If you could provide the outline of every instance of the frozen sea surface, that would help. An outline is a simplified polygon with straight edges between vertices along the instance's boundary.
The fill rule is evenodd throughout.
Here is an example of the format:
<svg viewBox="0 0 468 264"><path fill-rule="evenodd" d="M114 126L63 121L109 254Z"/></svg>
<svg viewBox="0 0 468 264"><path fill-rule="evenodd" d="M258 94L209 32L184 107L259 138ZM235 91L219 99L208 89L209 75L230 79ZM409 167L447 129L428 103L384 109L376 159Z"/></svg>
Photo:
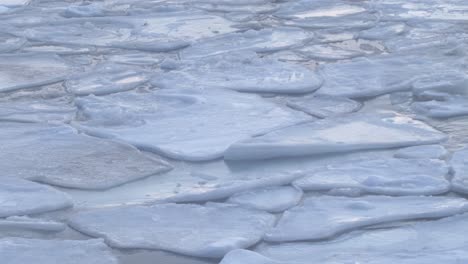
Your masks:
<svg viewBox="0 0 468 264"><path fill-rule="evenodd" d="M466 0L396 0L374 1L333 0L66 0L0 0L0 264L82 264L308 264L313 263L336 264L352 263L379 264L468 263L467 243L468 143L468 4Z"/></svg>

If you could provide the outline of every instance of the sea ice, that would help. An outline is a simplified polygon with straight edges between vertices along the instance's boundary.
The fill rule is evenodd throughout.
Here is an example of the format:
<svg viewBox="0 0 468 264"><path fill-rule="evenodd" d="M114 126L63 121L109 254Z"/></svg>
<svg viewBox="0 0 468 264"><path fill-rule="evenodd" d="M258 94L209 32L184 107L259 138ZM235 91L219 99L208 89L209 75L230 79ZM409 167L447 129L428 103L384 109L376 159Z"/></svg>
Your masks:
<svg viewBox="0 0 468 264"><path fill-rule="evenodd" d="M296 97L292 97L287 100L287 105L292 108L298 110L302 111L313 116L320 118L324 118L336 116L341 115L348 113L355 112L361 108L362 104L356 101L342 97L326 96L306 95L308 96Z"/></svg>
<svg viewBox="0 0 468 264"><path fill-rule="evenodd" d="M238 249L231 251L228 254L227 253L219 264L296 264L292 262L286 262L278 261L268 258L257 253L252 251L241 249Z"/></svg>
<svg viewBox="0 0 468 264"><path fill-rule="evenodd" d="M453 168L454 172L454 176L452 180L452 188L456 191L464 193L468 193L468 148L465 148L458 151L454 152L450 162Z"/></svg>
<svg viewBox="0 0 468 264"><path fill-rule="evenodd" d="M18 37L11 34L5 33L0 32L0 53L5 53L12 52L22 47L26 42L25 38ZM0 9L0 15L1 13L1 7Z"/></svg>
<svg viewBox="0 0 468 264"><path fill-rule="evenodd" d="M381 23L375 27L359 32L358 36L360 38L372 40L385 40L393 38L399 36L403 34L407 31L407 26L403 23Z"/></svg>
<svg viewBox="0 0 468 264"><path fill-rule="evenodd" d="M102 95L131 90L147 81L149 78L148 74L142 71L136 70L131 67L126 67L121 65L109 64L108 64L95 67L88 72L74 75L67 79L65 86L69 92L80 96L92 94L97 95Z"/></svg>
<svg viewBox="0 0 468 264"><path fill-rule="evenodd" d="M110 250L102 241L97 239L89 240L47 240L35 239L13 238L4 238L0 240L0 258L3 264L23 264L27 263L46 264L58 263L63 264L118 264L117 260L112 254Z"/></svg>
<svg viewBox="0 0 468 264"><path fill-rule="evenodd" d="M71 207L73 204L69 196L48 186L20 179L8 178L3 178L8 175L8 171L2 171L3 176L0 185L0 217L5 217L17 215L23 215L34 214L57 210Z"/></svg>
<svg viewBox="0 0 468 264"><path fill-rule="evenodd" d="M447 97L446 99L441 101L435 100L418 102L414 102L411 106L412 110L419 114L434 118L448 118L460 116L464 116L468 115L468 97L454 96L446 95Z"/></svg>
<svg viewBox="0 0 468 264"><path fill-rule="evenodd" d="M19 177L64 187L90 189L104 189L109 188L169 170L170 166L160 160L148 157L129 145L108 140L98 139L80 134L70 127L63 125L51 125L35 123L17 123L1 122L0 127L0 145L2 150L0 154L0 168L4 177Z"/></svg>
<svg viewBox="0 0 468 264"><path fill-rule="evenodd" d="M32 218L16 216L12 216L5 219L0 220L0 235L11 234L17 234L23 232L55 233L63 231L66 229L66 225L62 223L58 222Z"/></svg>
<svg viewBox="0 0 468 264"><path fill-rule="evenodd" d="M442 133L423 123L404 116L392 115L383 116L355 114L341 117L337 117L304 123L275 130L267 134L234 143L227 149L224 155L225 159L234 160L265 159L269 158L317 154L363 150L390 148L438 143L445 140L446 136Z"/></svg>
<svg viewBox="0 0 468 264"><path fill-rule="evenodd" d="M192 204L164 204L147 207L140 206L112 208L80 212L70 218L69 224L74 228L88 235L104 238L109 245L120 248L153 249L165 250L192 256L218 258L223 256L233 249L250 247L260 241L266 230L272 226L275 220L272 215L258 210L246 209L236 205L216 204L212 203L204 206Z"/></svg>
<svg viewBox="0 0 468 264"><path fill-rule="evenodd" d="M309 119L306 115L274 104L256 95L244 94L222 89L166 89L145 93L120 93L102 97L89 96L75 100L85 121L80 123L81 128L94 135L117 138L143 149L151 151L176 159L195 161L208 160L219 158L223 156L225 150L236 141L280 127L289 125Z"/></svg>
<svg viewBox="0 0 468 264"><path fill-rule="evenodd" d="M387 264L398 263L410 264L437 263L462 264L467 261L468 257L465 249L468 245L468 241L465 231L468 231L468 214L466 214L435 221L426 221L395 228L376 229L352 234L345 238L331 241L308 243L286 243L274 245L268 244L263 244L256 248L257 252L269 258L288 263L328 263L332 264L351 263Z"/></svg>
<svg viewBox="0 0 468 264"><path fill-rule="evenodd" d="M27 53L23 54L4 54L0 55L0 92L9 92L24 88L29 88L43 85L61 81L71 72L71 67L63 60L57 56L37 53Z"/></svg>
<svg viewBox="0 0 468 264"><path fill-rule="evenodd" d="M249 30L245 32L233 33L218 35L211 38L204 38L193 44L189 47L181 51L181 57L184 59L194 59L231 52L245 51L266 52L271 52L291 48L297 46L302 46L313 38L313 33L296 28L289 28L285 27L281 28L256 30Z"/></svg>
<svg viewBox="0 0 468 264"><path fill-rule="evenodd" d="M439 218L459 214L468 211L468 203L464 198L442 197L431 197L409 196L399 197L377 196L369 196L357 198L322 196L320 197L312 197L305 199L302 205L287 210L280 219L276 226L267 232L265 236L265 241L278 242L304 240L313 240L326 239L351 230L377 224L399 221L417 219Z"/></svg>
<svg viewBox="0 0 468 264"><path fill-rule="evenodd" d="M391 159L380 159L346 162L342 164L334 165L330 165L320 170L313 171L306 177L297 180L293 183L305 191L329 191L333 192L342 189L352 189L356 192L363 193L379 194L400 196L401 195L434 195L444 193L450 190L450 183L445 178L449 172L449 168L443 161L423 159L417 160Z"/></svg>
<svg viewBox="0 0 468 264"><path fill-rule="evenodd" d="M37 99L15 100L8 99L0 101L0 120L3 121L26 122L68 122L73 120L76 111L75 107L65 100L56 99L44 100Z"/></svg>
<svg viewBox="0 0 468 264"><path fill-rule="evenodd" d="M190 61L184 61L185 65L180 69L175 70L158 74L151 80L152 85L162 88L184 88L197 89L220 88L229 89L244 92L277 93L286 93L292 94L313 92L321 86L322 80L316 73L305 67L279 61L274 59L262 58L258 58L256 53L238 53L216 56Z"/></svg>
<svg viewBox="0 0 468 264"><path fill-rule="evenodd" d="M295 205L299 202L302 197L302 192L296 188L289 186L284 186L282 187L272 187L259 189L255 189L244 192L238 193L230 197L227 202L241 205L260 210L262 210L274 213L281 212Z"/></svg>
<svg viewBox="0 0 468 264"><path fill-rule="evenodd" d="M409 159L444 159L448 154L447 150L442 146L440 145L424 145L422 146L416 146L404 148L399 150L395 153L394 157L398 158Z"/></svg>

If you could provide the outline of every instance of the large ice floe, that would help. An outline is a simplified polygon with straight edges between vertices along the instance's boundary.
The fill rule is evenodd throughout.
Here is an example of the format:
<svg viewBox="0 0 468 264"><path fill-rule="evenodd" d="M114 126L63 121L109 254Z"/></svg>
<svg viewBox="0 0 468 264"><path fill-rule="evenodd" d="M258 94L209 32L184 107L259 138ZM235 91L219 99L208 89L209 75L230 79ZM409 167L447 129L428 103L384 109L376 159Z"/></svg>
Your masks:
<svg viewBox="0 0 468 264"><path fill-rule="evenodd" d="M169 170L170 166L161 160L146 156L131 146L113 141L98 139L79 134L71 127L63 125L56 125L4 122L0 124L0 144L2 149L0 153L1 159L0 165L2 169L1 177L25 178L36 181L65 187L91 189L104 189L112 187L145 177Z"/></svg>
<svg viewBox="0 0 468 264"><path fill-rule="evenodd" d="M311 197L304 200L303 204L288 210L284 213L275 227L267 232L265 236L266 241L280 242L285 241L312 240L317 240L331 238L344 232L371 225L406 220L419 219L440 218L462 213L468 211L468 202L462 198L440 197L419 197L415 196L399 197L377 196L369 196L357 198L322 196L320 197Z"/></svg>
<svg viewBox="0 0 468 264"><path fill-rule="evenodd" d="M57 56L51 55L46 55L39 53L29 53L24 54L4 54L0 55L0 92L6 92L13 91L24 88L30 88L61 81L64 80L67 75L71 73L71 67L62 59Z"/></svg>
<svg viewBox="0 0 468 264"><path fill-rule="evenodd" d="M74 228L89 235L104 238L109 245L120 248L151 249L160 249L194 256L216 258L222 257L228 252L233 249L250 247L260 241L267 229L273 225L275 218L267 213L234 205L228 205L211 203L203 206L192 204L166 204L150 206L139 206L103 209L81 212L71 217L69 224Z"/></svg>
<svg viewBox="0 0 468 264"><path fill-rule="evenodd" d="M447 180L449 172L449 168L443 161L426 159L411 160L387 158L385 159L375 159L345 162L341 164L329 165L311 172L307 172L307 176L294 182L295 185L306 191L327 191L331 193L356 195L357 194L368 193L390 195L432 195L444 193L450 191L450 182Z"/></svg>
<svg viewBox="0 0 468 264"><path fill-rule="evenodd" d="M214 159L222 157L226 149L234 142L278 128L309 119L306 115L274 104L256 95L243 94L221 89L166 89L147 93L123 93L115 94L104 97L86 97L76 100L84 121L79 123L81 128L91 134L123 140L140 148L177 159L197 161Z"/></svg>
<svg viewBox="0 0 468 264"><path fill-rule="evenodd" d="M393 115L370 115L356 114L304 123L275 130L266 134L232 144L225 152L225 158L231 160L240 160L259 159L329 153L335 153L360 150L390 148L437 143L446 139L444 134L421 122L403 116Z"/></svg>
<svg viewBox="0 0 468 264"><path fill-rule="evenodd" d="M117 260L112 254L110 250L102 241L97 239L93 240L47 240L35 239L13 238L4 238L0 240L0 256L2 256L2 263L7 264L23 264L27 263L48 264L54 263L79 264L83 263L92 264L118 264Z"/></svg>
<svg viewBox="0 0 468 264"><path fill-rule="evenodd" d="M175 70L158 74L151 80L152 84L158 87L167 89L172 88L184 88L199 89L222 88L244 92L275 93L289 93L291 94L312 92L319 88L322 83L321 77L311 70L303 66L286 63L274 59L262 58L258 58L256 54L252 52L244 52L242 53L232 53L225 55L212 56L200 59L184 61L181 62L183 66Z"/></svg>
<svg viewBox="0 0 468 264"><path fill-rule="evenodd" d="M468 241L463 231L467 230L468 215L465 214L435 221L427 221L394 228L386 228L371 230L363 232L356 232L343 239L338 240L312 243L288 243L275 245L263 244L256 248L257 252L269 258L288 263L328 263L333 264L350 262L355 263L386 264L394 263L417 264L435 262L455 264L464 263L468 258L465 249Z"/></svg>
<svg viewBox="0 0 468 264"><path fill-rule="evenodd" d="M2 178L7 175L8 171L2 171L1 173L2 179L0 183L0 217L7 217L9 216L35 214L67 208L72 206L72 202L69 196L64 193L47 186L21 179L7 178Z"/></svg>

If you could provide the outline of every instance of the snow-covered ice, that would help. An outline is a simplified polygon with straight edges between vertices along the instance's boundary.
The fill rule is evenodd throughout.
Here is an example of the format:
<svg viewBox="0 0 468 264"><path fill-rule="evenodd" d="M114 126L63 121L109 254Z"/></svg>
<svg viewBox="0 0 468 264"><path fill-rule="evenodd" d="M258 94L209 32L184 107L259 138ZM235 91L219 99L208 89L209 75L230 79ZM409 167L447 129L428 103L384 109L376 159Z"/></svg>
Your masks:
<svg viewBox="0 0 468 264"><path fill-rule="evenodd" d="M410 159L444 159L448 154L447 150L442 146L440 145L424 145L422 146L415 146L411 147L403 148L397 151L394 156L397 158Z"/></svg>
<svg viewBox="0 0 468 264"><path fill-rule="evenodd" d="M0 127L0 143L2 150L0 154L0 165L2 169L2 178L9 177L25 178L31 180L65 187L91 189L104 189L109 188L169 170L170 166L161 160L146 156L131 146L108 140L101 140L78 133L71 127L64 125L54 125L25 123L1 122Z"/></svg>
<svg viewBox="0 0 468 264"><path fill-rule="evenodd" d="M281 212L295 205L299 202L302 197L302 193L299 189L289 186L282 187L271 187L259 189L255 189L244 192L238 193L230 197L227 202L241 205L249 207L274 213Z"/></svg>
<svg viewBox="0 0 468 264"><path fill-rule="evenodd" d="M313 71L305 67L267 58L258 58L256 54L252 52L244 52L225 55L212 56L207 58L184 61L180 63L184 65L179 69L158 74L151 80L152 84L158 87L167 89L174 88L206 89L215 88L223 88L244 92L275 93L287 93L291 94L312 92L318 89L323 82L320 76Z"/></svg>
<svg viewBox="0 0 468 264"><path fill-rule="evenodd" d="M57 210L64 209L72 206L73 204L69 196L64 193L54 189L48 186L21 179L7 178L2 178L0 185L0 217L6 217L10 216L34 214ZM4 176L8 176L7 171L3 171L0 173Z"/></svg>
<svg viewBox="0 0 468 264"><path fill-rule="evenodd" d="M340 164L327 166L308 173L306 177L297 180L293 183L305 191L328 191L332 193L344 193L351 190L353 194L358 193L366 193L401 196L402 195L434 195L444 193L450 191L450 183L447 179L449 172L449 167L443 161L425 159L413 160L387 158L383 159L371 159L360 161L351 161Z"/></svg>
<svg viewBox="0 0 468 264"><path fill-rule="evenodd" d="M377 115L366 115L356 114L304 123L275 130L267 134L242 141L233 144L225 151L225 159L234 160L264 159L268 158L342 152L371 149L379 149L438 143L447 139L444 134L423 123L404 116L392 115L381 116Z"/></svg>
<svg viewBox="0 0 468 264"><path fill-rule="evenodd" d="M320 118L324 118L336 116L357 111L361 108L362 104L356 101L346 98L342 97L326 96L321 96L307 95L309 96L295 97L289 98L287 101L287 105L292 108L298 110L302 111L313 116Z"/></svg>
<svg viewBox="0 0 468 264"><path fill-rule="evenodd" d="M235 205L228 205L211 203L203 206L192 204L164 204L144 207L139 206L103 209L78 213L70 218L69 224L74 228L89 235L105 238L106 242L113 247L136 249L160 249L193 256L215 258L221 257L228 252L233 249L250 247L260 241L266 230L272 226L275 220L273 216L264 212L245 208Z"/></svg>
<svg viewBox="0 0 468 264"><path fill-rule="evenodd" d="M303 204L286 211L280 219L276 226L267 232L265 236L265 240L274 242L308 240L316 240L329 238L354 229L372 225L397 221L420 219L439 218L459 214L468 211L468 203L464 198L408 196L403 197L371 196L356 198L342 197L323 196L319 197L311 197L304 200Z"/></svg>
<svg viewBox="0 0 468 264"><path fill-rule="evenodd" d="M13 238L2 238L0 241L0 254L3 264L23 264L27 263L48 264L54 263L71 264L118 264L117 259L112 254L109 248L100 239L86 240L47 240L35 239Z"/></svg>
<svg viewBox="0 0 468 264"><path fill-rule="evenodd" d="M270 102L256 95L243 94L221 89L165 89L148 93L120 93L102 97L89 96L75 101L86 121L79 123L81 127L91 134L106 137L113 137L127 142L140 148L158 153L172 158L192 161L209 160L222 157L226 149L233 143L257 134L264 133L276 128L297 123L309 119L306 115L293 111Z"/></svg>

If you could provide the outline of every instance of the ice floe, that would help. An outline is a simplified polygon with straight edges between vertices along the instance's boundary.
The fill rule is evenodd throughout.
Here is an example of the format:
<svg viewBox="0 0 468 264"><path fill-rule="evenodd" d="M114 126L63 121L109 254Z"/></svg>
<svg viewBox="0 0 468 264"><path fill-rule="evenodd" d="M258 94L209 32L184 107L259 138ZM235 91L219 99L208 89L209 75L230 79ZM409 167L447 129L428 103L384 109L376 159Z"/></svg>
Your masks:
<svg viewBox="0 0 468 264"><path fill-rule="evenodd" d="M84 263L91 264L118 264L117 258L112 255L110 250L102 241L97 239L89 240L47 240L35 239L13 238L4 238L0 240L0 255L4 264L23 264L27 263L48 264L54 263L71 264L80 264Z"/></svg>
<svg viewBox="0 0 468 264"><path fill-rule="evenodd" d="M164 204L147 207L139 206L103 209L78 213L70 218L69 224L74 228L91 236L103 237L110 246L121 248L156 249L165 250L192 256L217 258L224 256L228 252L233 249L250 247L260 241L266 230L273 225L275 218L271 215L261 211L246 209L236 205L208 204L204 206L191 204Z"/></svg>
<svg viewBox="0 0 468 264"><path fill-rule="evenodd" d="M66 225L63 223L52 221L32 218L21 216L14 216L4 219L0 219L0 232L2 235L9 234L12 236L15 234L27 232L52 233L60 232L66 230Z"/></svg>
<svg viewBox="0 0 468 264"><path fill-rule="evenodd" d="M287 100L287 105L292 108L298 110L302 111L313 116L320 118L324 118L336 116L357 111L362 107L362 104L356 101L347 98L330 96L322 96L308 95L310 96L296 97L292 97Z"/></svg>
<svg viewBox="0 0 468 264"><path fill-rule="evenodd" d="M48 186L20 179L3 178L8 175L8 171L2 171L2 179L0 183L0 217L5 217L17 215L23 215L34 214L57 210L67 208L72 206L72 202L69 196Z"/></svg>
<svg viewBox="0 0 468 264"><path fill-rule="evenodd" d="M430 160L424 159L416 160L394 159L373 159L369 160L345 162L337 165L330 165L324 168L308 173L309 175L294 182L295 185L306 191L330 191L330 193L337 193L346 194L347 191L353 190L352 194L359 193L359 194L366 193L390 195L432 195L444 193L450 190L450 183L446 178L449 172L449 167L443 162L436 160Z"/></svg>
<svg viewBox="0 0 468 264"><path fill-rule="evenodd" d="M118 92L127 91L133 89L147 81L150 76L146 73L130 67L121 66L113 64L108 64L95 67L88 72L87 72L69 77L65 83L65 86L68 91L76 95L87 95L91 94L98 95L104 95Z"/></svg>
<svg viewBox="0 0 468 264"><path fill-rule="evenodd" d="M11 34L5 33L0 32L0 53L5 53L14 51L20 48L26 43L25 39ZM1 9L0 12L1 14Z"/></svg>
<svg viewBox="0 0 468 264"><path fill-rule="evenodd" d="M9 99L0 101L0 120L3 121L26 122L69 122L75 117L76 108L69 102L65 99L51 99L47 100L35 99L28 99L16 100Z"/></svg>
<svg viewBox="0 0 468 264"><path fill-rule="evenodd" d="M246 52L215 56L191 61L186 61L181 63L183 66L179 69L155 75L151 82L154 85L161 88L194 88L198 89L219 88L229 89L244 92L277 93L287 93L291 94L312 92L319 88L322 83L322 79L316 73L305 67L283 62L274 59L262 58L258 58L254 53Z"/></svg>
<svg viewBox="0 0 468 264"><path fill-rule="evenodd" d="M9 92L24 88L30 88L61 81L71 72L71 67L63 60L57 56L51 55L46 55L38 53L26 53L24 54L6 54L0 55L0 92Z"/></svg>
<svg viewBox="0 0 468 264"><path fill-rule="evenodd" d="M278 242L284 241L313 240L326 239L351 230L377 224L399 221L417 219L439 218L459 214L468 211L468 203L464 198L441 197L425 197L411 196L399 197L377 196L369 196L358 198L320 196L322 197L311 197L304 200L303 204L288 210L284 213L275 227L267 232L264 240Z"/></svg>
<svg viewBox="0 0 468 264"><path fill-rule="evenodd" d="M281 212L291 207L296 205L300 200L302 196L302 192L296 188L289 186L285 186L283 187L272 187L260 189L256 189L244 192L238 193L230 197L227 202L241 205L249 207L274 213Z"/></svg>
<svg viewBox="0 0 468 264"><path fill-rule="evenodd" d="M332 241L309 243L287 243L276 245L265 244L258 247L256 251L267 257L288 263L328 263L332 264L345 263L358 263L381 264L401 263L410 264L431 263L438 260L442 263L456 264L465 262L468 258L465 249L468 242L465 232L468 228L467 223L468 215L465 214L435 221L428 221L395 228L370 230L362 233L353 234L345 238Z"/></svg>
<svg viewBox="0 0 468 264"><path fill-rule="evenodd" d="M443 146L439 145L424 145L422 146L416 146L405 148L399 150L395 153L394 157L398 158L409 159L444 159L448 154L448 152Z"/></svg>
<svg viewBox="0 0 468 264"><path fill-rule="evenodd" d="M452 180L452 186L454 190L460 192L464 193L468 193L468 175L467 171L468 167L468 148L465 148L458 151L454 152L450 162L453 168L454 172L454 176Z"/></svg>
<svg viewBox="0 0 468 264"><path fill-rule="evenodd" d="M235 160L264 159L268 158L294 156L372 149L378 149L430 144L437 143L445 140L446 136L442 133L423 123L404 116L391 115L385 116L356 114L304 123L275 130L266 134L232 144L225 152L224 159Z"/></svg>
<svg viewBox="0 0 468 264"><path fill-rule="evenodd" d="M307 120L307 116L269 102L256 95L244 94L221 89L166 89L145 93L120 93L102 97L90 96L75 100L85 121L80 123L81 128L94 135L106 137L112 137L123 140L140 148L151 151L176 159L196 161L216 159L222 157L226 149L234 142L257 134L264 133L276 128Z"/></svg>
<svg viewBox="0 0 468 264"><path fill-rule="evenodd" d="M1 122L0 127L0 145L2 146L0 167L2 172L2 178L7 177L23 178L64 187L90 189L105 189L169 170L169 165L161 160L146 156L131 146L113 141L98 139L80 134L70 127L62 125L51 125L35 123L19 123Z"/></svg>

